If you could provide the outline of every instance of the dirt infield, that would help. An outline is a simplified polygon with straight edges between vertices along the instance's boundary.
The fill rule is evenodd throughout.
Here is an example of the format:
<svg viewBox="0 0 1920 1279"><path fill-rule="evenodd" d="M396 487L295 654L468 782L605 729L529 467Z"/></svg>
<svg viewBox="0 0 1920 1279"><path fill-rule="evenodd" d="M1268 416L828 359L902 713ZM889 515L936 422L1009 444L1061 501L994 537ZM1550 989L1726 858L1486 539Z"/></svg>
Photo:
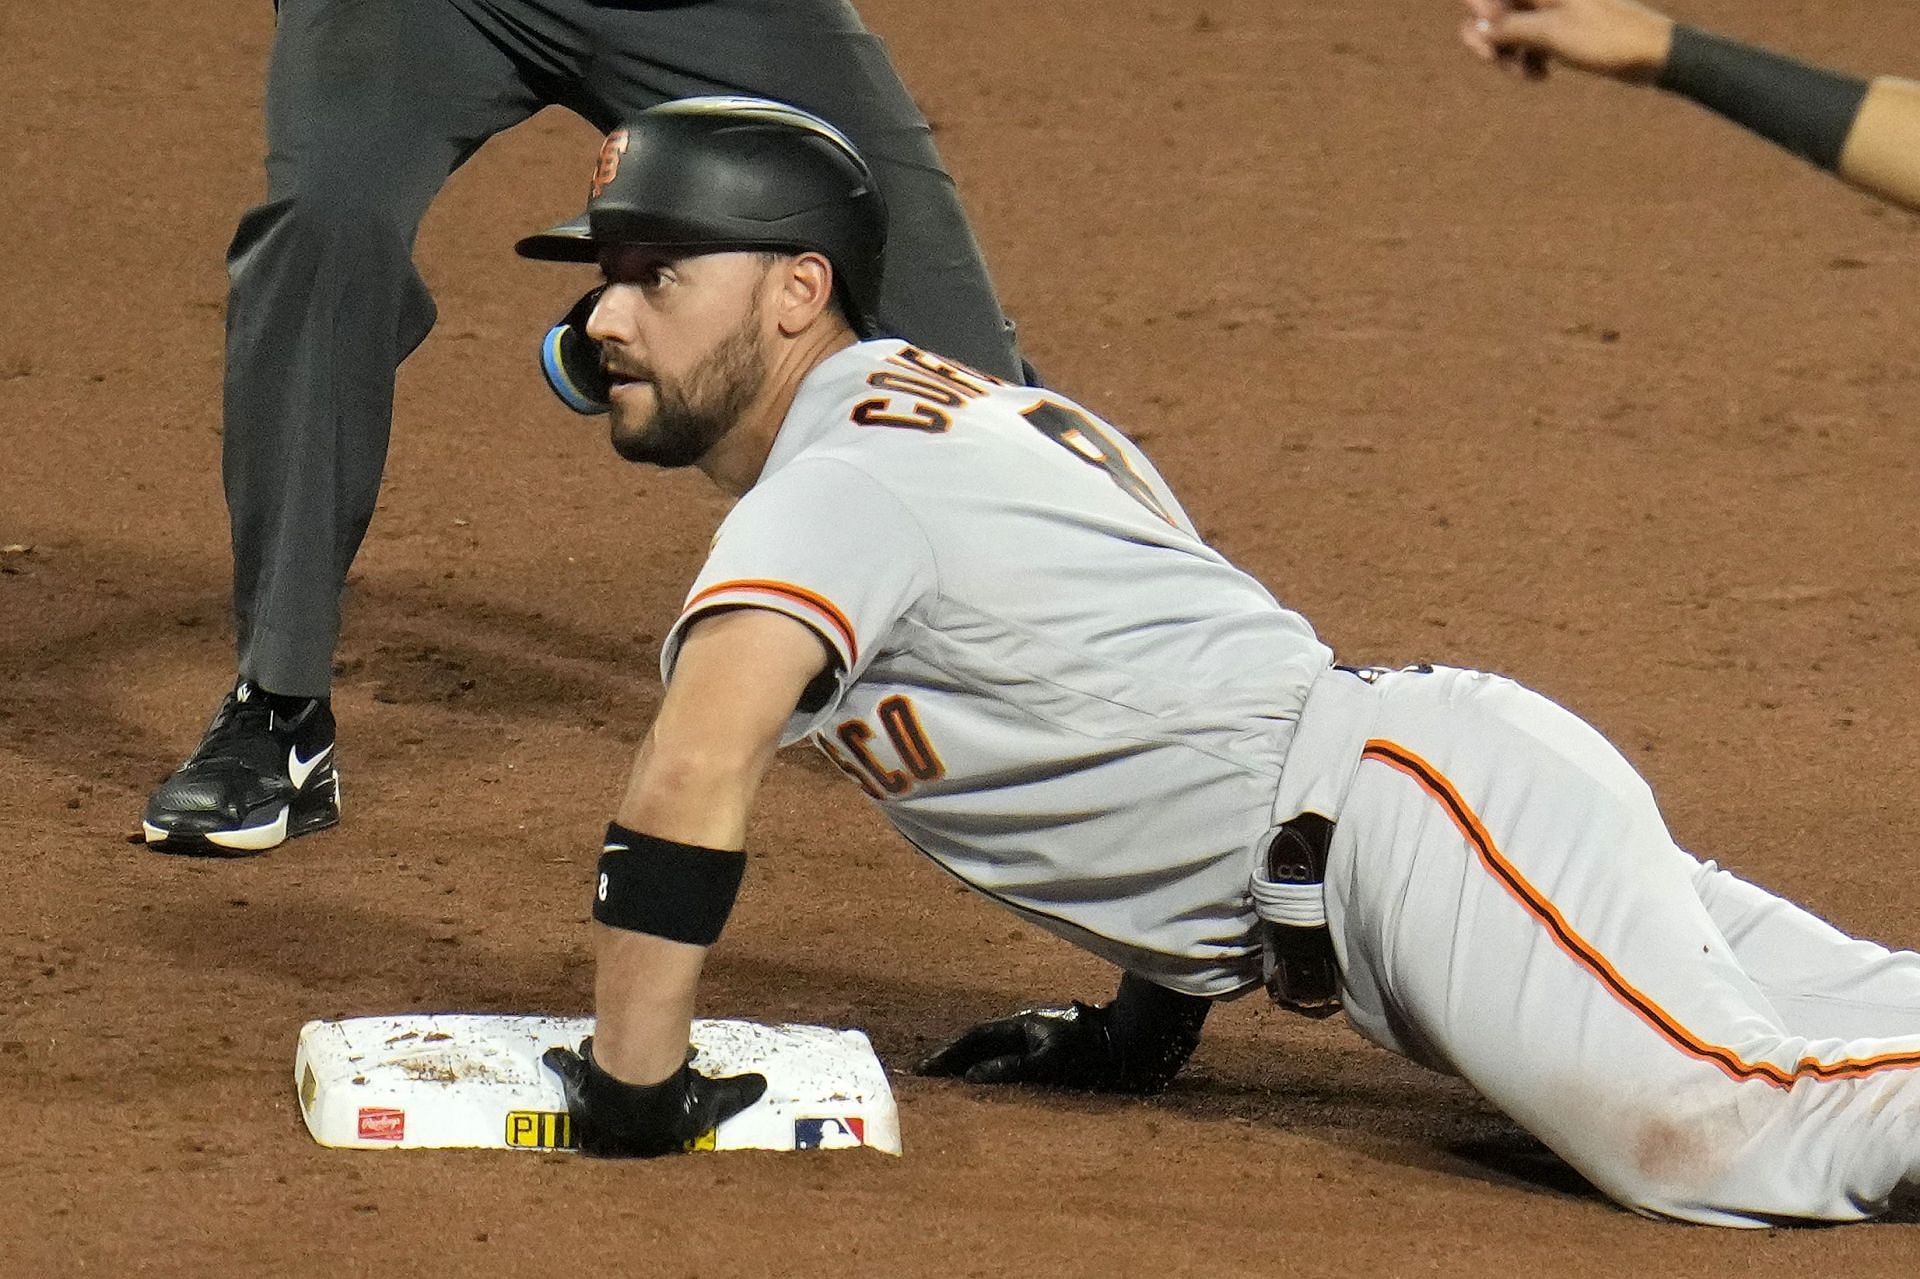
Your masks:
<svg viewBox="0 0 1920 1279"><path fill-rule="evenodd" d="M76 1L0 14L0 119L8 123L0 327L0 735L0 1274L527 1274L955 1276L1912 1273L1920 1209L1865 1227L1737 1233L1653 1224L1616 1210L1463 1087L1248 999L1222 1009L1179 1085L1152 1102L1078 1099L899 1079L907 1157L730 1155L621 1166L539 1155L333 1153L308 1142L289 1079L295 1031L307 1017L412 1009L579 1012L589 1004L585 877L631 750L658 697L654 649L723 507L701 478L625 468L540 386L530 340L581 288L578 273L514 261L511 238L575 209L591 144L585 125L552 112L487 147L434 208L419 245L442 321L404 371L387 491L352 584L338 686L347 822L251 862L161 859L124 843L147 790L191 744L231 670L224 513L217 466L224 243L259 188L259 95L272 14L268 3ZM1142 437L1214 542L1308 614L1348 661L1449 660L1508 672L1588 714L1647 772L1680 840L1872 937L1920 944L1920 549L1915 549L1916 219L1885 210L1684 105L1585 82L1522 88L1481 70L1453 42L1451 5L871 0L864 6L933 117L1029 350L1052 381ZM1036 1000L1107 995L1102 967L960 892L891 836L854 788L796 751L775 770L753 837L756 862L704 993L707 1013L863 1025L894 1067L970 1021ZM1864 70L1920 49L1920 11L1904 0L1713 2L1692 15Z"/></svg>

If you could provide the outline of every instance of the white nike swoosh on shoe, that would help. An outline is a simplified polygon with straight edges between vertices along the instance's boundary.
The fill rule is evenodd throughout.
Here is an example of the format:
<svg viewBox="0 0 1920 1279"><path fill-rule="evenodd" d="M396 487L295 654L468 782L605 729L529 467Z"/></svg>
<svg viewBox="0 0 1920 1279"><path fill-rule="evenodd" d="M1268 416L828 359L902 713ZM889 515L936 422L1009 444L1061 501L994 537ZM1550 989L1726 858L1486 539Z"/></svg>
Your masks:
<svg viewBox="0 0 1920 1279"><path fill-rule="evenodd" d="M288 770L289 776L296 790L303 789L310 775L332 752L334 745L330 744L309 759L301 760L297 746L290 748L288 758Z"/></svg>

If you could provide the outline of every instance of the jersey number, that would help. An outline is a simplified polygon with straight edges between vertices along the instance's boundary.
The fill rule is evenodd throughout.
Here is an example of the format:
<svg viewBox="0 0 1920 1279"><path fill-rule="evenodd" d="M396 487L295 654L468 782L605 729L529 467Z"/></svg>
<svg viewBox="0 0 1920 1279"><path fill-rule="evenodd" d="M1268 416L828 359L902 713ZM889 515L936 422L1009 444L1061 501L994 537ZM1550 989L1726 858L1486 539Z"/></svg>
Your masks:
<svg viewBox="0 0 1920 1279"><path fill-rule="evenodd" d="M1036 429L1080 460L1101 470L1124 492L1165 522L1173 525L1176 521L1160 502L1142 476L1131 466L1117 441L1099 427L1089 416L1075 408L1050 400L1042 400L1020 414Z"/></svg>

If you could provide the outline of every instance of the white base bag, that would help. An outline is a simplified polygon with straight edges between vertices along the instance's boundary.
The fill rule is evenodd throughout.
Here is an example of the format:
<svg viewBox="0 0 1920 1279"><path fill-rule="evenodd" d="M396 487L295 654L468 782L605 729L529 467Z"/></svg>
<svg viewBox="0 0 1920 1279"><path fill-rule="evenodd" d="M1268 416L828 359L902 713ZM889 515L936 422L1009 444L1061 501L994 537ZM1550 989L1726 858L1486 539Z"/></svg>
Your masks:
<svg viewBox="0 0 1920 1279"><path fill-rule="evenodd" d="M323 1146L359 1149L429 1148L560 1149L574 1145L560 1081L539 1059L550 1046L574 1048L593 1031L593 1019L518 1015L403 1014L306 1023L300 1034L293 1071L302 1113L311 1136ZM804 1025L766 1025L736 1020L695 1020L692 1029L695 1069L714 1077L753 1071L768 1077L766 1095L723 1123L698 1149L808 1150L866 1147L901 1154L898 1112L884 1071L864 1033Z"/></svg>

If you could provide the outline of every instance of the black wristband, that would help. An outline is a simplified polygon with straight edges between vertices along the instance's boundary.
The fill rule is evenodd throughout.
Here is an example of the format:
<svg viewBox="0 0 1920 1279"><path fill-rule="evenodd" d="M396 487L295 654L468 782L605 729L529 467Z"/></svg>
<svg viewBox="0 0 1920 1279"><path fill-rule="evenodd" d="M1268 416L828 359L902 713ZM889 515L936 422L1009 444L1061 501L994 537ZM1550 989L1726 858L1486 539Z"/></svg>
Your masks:
<svg viewBox="0 0 1920 1279"><path fill-rule="evenodd" d="M695 945L711 945L720 935L733 906L745 871L746 853L735 850L718 850L657 838L610 823L600 864L592 911L593 918L604 925Z"/></svg>
<svg viewBox="0 0 1920 1279"><path fill-rule="evenodd" d="M1836 166L1868 88L1866 80L1816 67L1771 51L1747 45L1685 25L1675 25L1670 53L1656 81L1658 86L1691 99L1829 171Z"/></svg>

